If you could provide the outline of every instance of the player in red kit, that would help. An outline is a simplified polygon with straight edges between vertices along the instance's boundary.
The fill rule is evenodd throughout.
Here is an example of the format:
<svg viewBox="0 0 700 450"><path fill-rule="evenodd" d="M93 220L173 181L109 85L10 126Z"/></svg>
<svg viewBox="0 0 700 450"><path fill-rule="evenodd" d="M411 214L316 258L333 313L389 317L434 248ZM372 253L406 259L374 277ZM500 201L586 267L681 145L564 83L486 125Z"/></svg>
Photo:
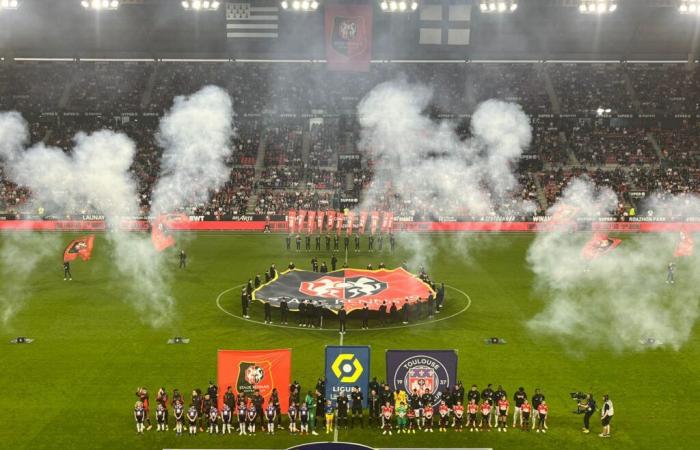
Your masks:
<svg viewBox="0 0 700 450"><path fill-rule="evenodd" d="M507 418L509 407L509 402L506 397L502 397L497 403L498 415L498 431L506 432L507 422Z"/></svg>
<svg viewBox="0 0 700 450"><path fill-rule="evenodd" d="M490 426L489 419L491 412L492 407L488 400L484 400L480 406L480 410L482 415L481 424L482 429L490 431Z"/></svg>
<svg viewBox="0 0 700 450"><path fill-rule="evenodd" d="M393 408L388 400L381 410L382 424L383 434L387 434L392 435L392 424Z"/></svg>
<svg viewBox="0 0 700 450"><path fill-rule="evenodd" d="M424 432L433 432L433 409L432 404L427 404L423 406L423 428Z"/></svg>
<svg viewBox="0 0 700 450"><path fill-rule="evenodd" d="M449 417L450 409L444 400L440 402L438 409L439 415L439 432L445 432L449 421Z"/></svg>
<svg viewBox="0 0 700 450"><path fill-rule="evenodd" d="M546 433L546 420L548 412L548 407L545 401L542 401L538 407L538 427L537 432Z"/></svg>
<svg viewBox="0 0 700 450"><path fill-rule="evenodd" d="M475 400L476 399L471 399L467 405L468 421L467 425L470 429L470 432L478 431L477 424L477 415L479 408Z"/></svg>
<svg viewBox="0 0 700 450"><path fill-rule="evenodd" d="M409 407L407 412L408 426L408 432L411 433L415 434L417 426L417 422L416 413L414 409Z"/></svg>
<svg viewBox="0 0 700 450"><path fill-rule="evenodd" d="M459 400L453 407L454 417L455 420L454 425L455 431L461 432L463 427L464 411L464 407Z"/></svg>
<svg viewBox="0 0 700 450"><path fill-rule="evenodd" d="M530 431L530 420L531 406L529 402L525 399L521 405L520 410L521 408L521 426L523 431Z"/></svg>

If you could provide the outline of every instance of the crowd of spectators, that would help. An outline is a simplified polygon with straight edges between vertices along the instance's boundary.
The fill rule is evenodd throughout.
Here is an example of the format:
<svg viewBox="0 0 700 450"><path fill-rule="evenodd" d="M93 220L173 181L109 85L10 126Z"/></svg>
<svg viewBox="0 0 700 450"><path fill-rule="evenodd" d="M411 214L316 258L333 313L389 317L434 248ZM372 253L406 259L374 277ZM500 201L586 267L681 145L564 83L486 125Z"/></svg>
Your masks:
<svg viewBox="0 0 700 450"><path fill-rule="evenodd" d="M633 113L633 103L627 88L622 66L618 64L548 64L546 67L556 94L559 100L561 112L565 114L575 114L583 112L593 113L599 108L610 109L612 113Z"/></svg>
<svg viewBox="0 0 700 450"><path fill-rule="evenodd" d="M642 127L614 126L606 124L588 121L580 121L572 127L568 138L571 143L571 148L580 164L601 166L605 165L616 165L648 164L658 162L658 157L646 129Z"/></svg>
<svg viewBox="0 0 700 450"><path fill-rule="evenodd" d="M434 95L429 113L453 113L461 116L460 137L469 136L469 115L481 101L493 98L519 103L532 119L533 139L516 170L518 185L490 214L505 215L546 210L561 194L571 177L586 175L599 185L610 186L621 198L620 212L643 198L700 192L700 124L697 117L700 101L700 71L684 64L406 64L373 64L368 74L326 72L324 65L311 63L30 62L0 63L0 110L20 110L29 123L30 145L40 142L70 152L75 134L107 128L128 134L138 148L131 171L137 183L143 213L150 208L150 193L159 175L162 150L155 141L159 115L172 105L174 96L191 93L208 84L219 85L233 95L237 132L231 143L232 153L226 162L232 174L226 184L211 193L211 201L205 205L183 205L185 211L223 216L247 213L278 214L293 208L339 208L341 198L357 200L372 191L374 206L400 214L470 215L458 199L440 202L416 180L412 192L398 192L391 186L375 186L372 156L357 145L360 135L354 115L358 103L375 84L400 77L431 86ZM27 190L14 185L0 172L0 209L9 213L31 207ZM361 153L361 165L339 166L338 155ZM663 120L606 117L634 113L667 115ZM556 102L563 114L580 116L558 118L551 116ZM596 109L610 109L602 118ZM550 81L555 97L546 88Z"/></svg>

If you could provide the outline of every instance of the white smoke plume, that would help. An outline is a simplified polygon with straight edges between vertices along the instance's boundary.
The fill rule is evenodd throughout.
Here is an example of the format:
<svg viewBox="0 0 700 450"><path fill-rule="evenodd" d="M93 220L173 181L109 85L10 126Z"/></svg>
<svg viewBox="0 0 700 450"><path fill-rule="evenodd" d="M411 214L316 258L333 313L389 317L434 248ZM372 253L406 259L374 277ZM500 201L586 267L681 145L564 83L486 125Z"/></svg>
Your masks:
<svg viewBox="0 0 700 450"><path fill-rule="evenodd" d="M30 189L34 205L52 214L63 214L74 213L85 209L104 213L108 229L106 236L114 251L116 265L120 272L130 280L131 291L125 293L125 300L133 304L139 312L143 320L156 326L164 324L171 316L173 301L168 291L163 264L146 237L119 230L120 223L123 218L135 216L139 213L136 184L129 171L136 151L134 143L125 135L106 130L91 134L79 133L75 136L72 152L66 155L61 149L48 147L40 143L26 150L15 144L0 149L6 164L6 172L13 181ZM59 249L49 247L43 242L35 242L30 248L23 244L22 249L33 256L24 264L11 266L15 276L13 285L18 289L23 289L30 274L39 261L38 256L45 255L49 248L57 253ZM26 124L16 112L0 115L0 134L9 136L8 142L20 142L19 136L26 135ZM18 237L11 236L2 250L3 260L14 260L13 255L18 249L16 244ZM5 304L8 319L11 311L16 309L16 300L14 305ZM56 239L59 237L46 235L42 239ZM26 245L31 237L24 237L23 241Z"/></svg>
<svg viewBox="0 0 700 450"><path fill-rule="evenodd" d="M678 267L675 284L666 284L667 264L674 260L673 254L678 238L678 233L652 233L645 235L623 235L621 245L610 252L589 261L582 257L582 249L593 233L545 232L537 235L528 252L527 260L535 276L536 291L545 302L544 309L529 321L528 325L533 332L555 337L571 348L580 349L602 347L623 351L635 351L661 346L678 349L687 341L698 316L698 300L693 283L700 275L700 270L692 258L675 260ZM562 197L549 211L550 215L563 208L578 207L580 216L594 217L614 210L618 202L614 193L607 188L596 189L589 181L575 180L569 184ZM694 206L700 205L696 198Z"/></svg>
<svg viewBox="0 0 700 450"><path fill-rule="evenodd" d="M176 97L172 109L161 119L158 137L159 143L164 150L161 166L161 176L154 190L152 200L152 213L172 212L184 205L198 206L207 202L210 190L219 188L229 177L229 170L225 164L227 157L232 153L231 139L233 135L233 111L231 98L223 89L213 86L208 86L193 95Z"/></svg>
<svg viewBox="0 0 700 450"><path fill-rule="evenodd" d="M0 251L2 258L0 262L0 276L2 280L2 288L0 292L0 321L4 327L10 329L10 321L22 308L29 297L32 291L28 282L30 275L40 263L49 258L57 259L61 249L60 242L55 235L44 233L38 233L27 230L7 233L2 236L2 244ZM60 267L56 267L56 273L60 274Z"/></svg>
<svg viewBox="0 0 700 450"><path fill-rule="evenodd" d="M373 182L363 194L362 209L382 209L394 205L405 205L405 212L410 214L428 211L451 215L494 215L534 209L528 202L518 201L509 196L518 185L512 168L531 141L531 128L527 117L518 105L491 99L479 105L471 120L471 138L462 141L455 130L455 124L445 121L435 122L424 114L433 94L428 87L398 80L377 85L358 105L359 120L362 127L362 146L375 162ZM432 257L431 246L421 235L402 236L401 244L408 247L414 255L411 262L426 263Z"/></svg>
<svg viewBox="0 0 700 450"><path fill-rule="evenodd" d="M170 275L162 256L155 251L147 235L120 230L120 222L125 218L133 218L139 214L137 184L130 173L136 152L134 143L125 135L106 130L90 134L78 133L74 139L74 146L70 154L39 144L24 150L28 137L27 124L17 112L0 113L0 157L4 161L6 174L15 182L30 189L34 204L49 213L60 214L72 213L86 209L104 213L108 229L106 236L113 249L114 261L119 271L128 282L132 290L125 294L145 322L157 327L169 323L174 313L174 303L168 283ZM195 205L206 202L210 190L218 187L229 177L225 161L231 150L229 144L233 128L231 99L225 91L214 87L206 87L189 97L177 97L173 107L160 123L159 142L164 148L161 178L153 193L153 212L170 212L183 205ZM15 287L21 288L48 245L34 250L34 256L24 264L2 269L4 273L15 273ZM9 298L2 301L3 320L8 320L20 303ZM6 262L18 249L13 239L6 241L2 255Z"/></svg>

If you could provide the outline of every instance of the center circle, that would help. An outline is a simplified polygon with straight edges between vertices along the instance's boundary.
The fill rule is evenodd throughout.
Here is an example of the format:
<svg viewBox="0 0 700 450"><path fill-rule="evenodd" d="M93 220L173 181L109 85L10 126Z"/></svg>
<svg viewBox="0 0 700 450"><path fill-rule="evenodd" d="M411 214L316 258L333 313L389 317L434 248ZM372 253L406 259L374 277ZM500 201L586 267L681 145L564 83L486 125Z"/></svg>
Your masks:
<svg viewBox="0 0 700 450"><path fill-rule="evenodd" d="M373 328L368 330L352 329L349 331L362 331L403 329L426 325L450 319L462 314L471 306L471 299L467 293L455 287L446 284L445 287L458 293L467 300L464 307L458 311L450 315L437 318L437 319L418 322L407 325L393 326L377 328ZM293 326L271 323L266 323L262 321L246 318L231 312L224 308L221 304L221 299L228 293L247 285L244 284L239 284L239 285L226 289L218 294L216 298L216 304L219 310L230 316L243 321L269 327L283 328L292 330L307 331L312 331L307 328L300 328ZM330 332L337 333L337 329L333 328L325 328L321 329L313 329L313 331L319 332Z"/></svg>

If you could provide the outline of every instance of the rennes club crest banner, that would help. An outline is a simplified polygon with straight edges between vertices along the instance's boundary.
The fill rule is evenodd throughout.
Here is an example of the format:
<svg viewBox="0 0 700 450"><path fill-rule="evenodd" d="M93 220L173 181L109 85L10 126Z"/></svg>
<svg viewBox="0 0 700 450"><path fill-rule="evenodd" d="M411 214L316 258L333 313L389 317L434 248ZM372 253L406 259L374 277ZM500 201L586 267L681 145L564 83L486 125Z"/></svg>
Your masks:
<svg viewBox="0 0 700 450"><path fill-rule="evenodd" d="M386 355L387 383L395 390L402 389L410 393L417 389L419 395L428 392L434 395L435 407L442 399L442 391L446 388L451 389L456 384L457 364L458 359L456 351L450 350L387 350Z"/></svg>
<svg viewBox="0 0 700 450"><path fill-rule="evenodd" d="M326 346L325 353L325 367L326 385L325 398L332 400L335 405L336 401L341 392L345 392L349 400L351 393L353 387L357 386L362 394L364 399L363 403L366 403L368 396L368 391L370 367L370 346Z"/></svg>
<svg viewBox="0 0 700 450"><path fill-rule="evenodd" d="M373 8L372 4L354 5L327 4L325 8L325 33L327 66L330 70L349 71L368 71L370 66L372 38L372 18Z"/></svg>
<svg viewBox="0 0 700 450"><path fill-rule="evenodd" d="M431 287L412 274L401 268L390 270L383 269L375 270L352 269L348 268L327 273L322 273L299 270L285 271L272 281L253 291L252 298L279 308L282 298L286 300L290 310L298 310L301 301L312 301L322 306L326 310L336 314L342 305L347 312L363 308L365 304L372 310L378 310L384 301L389 306L393 301L399 310L405 302L427 301L429 295L436 296Z"/></svg>
<svg viewBox="0 0 700 450"><path fill-rule="evenodd" d="M288 408L291 365L291 349L281 349L277 350L248 351L236 350L218 350L218 381L221 392L225 392L230 385L236 395L240 393L252 398L257 388L267 404L274 388L278 391L281 409L284 414ZM223 408L223 395L219 395L219 409Z"/></svg>

